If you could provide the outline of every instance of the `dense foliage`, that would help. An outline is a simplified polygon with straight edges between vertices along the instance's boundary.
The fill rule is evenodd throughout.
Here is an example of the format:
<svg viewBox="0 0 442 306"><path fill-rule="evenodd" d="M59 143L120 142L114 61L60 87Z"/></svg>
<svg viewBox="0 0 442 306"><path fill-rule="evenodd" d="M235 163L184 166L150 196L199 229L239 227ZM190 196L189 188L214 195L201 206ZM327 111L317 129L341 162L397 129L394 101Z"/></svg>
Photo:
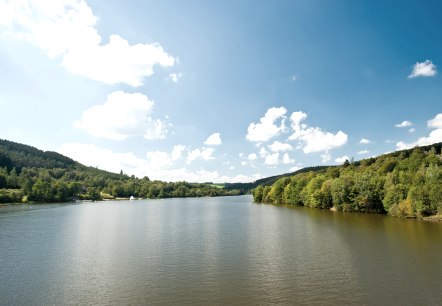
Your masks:
<svg viewBox="0 0 442 306"><path fill-rule="evenodd" d="M442 142L431 146L416 148L392 153L351 163L347 161L341 166L312 171L278 179L272 186L259 186L252 191L255 202L298 205L319 208L333 208L343 211L378 213L387 213L394 216L409 217L422 217L442 213L442 160L441 152Z"/></svg>
<svg viewBox="0 0 442 306"><path fill-rule="evenodd" d="M118 174L105 171L83 165L69 158L55 152L44 152L33 147L0 139L0 203L21 202L63 202L75 200L94 200L135 197L146 198L189 197L236 195L242 194L242 190L221 188L210 184L195 184L184 182L169 183L160 181L151 181L148 177L140 178L126 175L122 171Z"/></svg>

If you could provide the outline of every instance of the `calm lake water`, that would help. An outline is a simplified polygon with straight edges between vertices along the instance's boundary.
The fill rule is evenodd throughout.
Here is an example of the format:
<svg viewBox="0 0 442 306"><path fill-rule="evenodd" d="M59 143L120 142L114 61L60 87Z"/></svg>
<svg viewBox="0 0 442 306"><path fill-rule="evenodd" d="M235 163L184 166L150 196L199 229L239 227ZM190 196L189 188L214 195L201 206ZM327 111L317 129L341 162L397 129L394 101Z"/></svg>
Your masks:
<svg viewBox="0 0 442 306"><path fill-rule="evenodd" d="M41 205L10 207L0 207L0 305L125 304L219 305L240 304L306 304L335 305L339 304L396 305L442 305L442 224L398 219L384 216L341 213L298 207L292 208L252 203L251 196L233 197L105 202L69 205Z"/></svg>

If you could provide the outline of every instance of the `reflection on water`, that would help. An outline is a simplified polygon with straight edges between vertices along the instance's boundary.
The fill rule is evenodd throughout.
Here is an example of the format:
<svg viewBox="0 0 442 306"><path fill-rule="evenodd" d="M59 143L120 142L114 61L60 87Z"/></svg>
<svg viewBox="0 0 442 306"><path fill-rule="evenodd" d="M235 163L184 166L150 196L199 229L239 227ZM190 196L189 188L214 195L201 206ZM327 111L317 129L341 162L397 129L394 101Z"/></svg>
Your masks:
<svg viewBox="0 0 442 306"><path fill-rule="evenodd" d="M156 200L39 206L53 209L26 209L0 214L0 243L2 250L0 304L190 304L365 304L438 305L442 300L442 259L442 224L398 219L383 216L337 213L314 209L253 204L250 196L236 197Z"/></svg>

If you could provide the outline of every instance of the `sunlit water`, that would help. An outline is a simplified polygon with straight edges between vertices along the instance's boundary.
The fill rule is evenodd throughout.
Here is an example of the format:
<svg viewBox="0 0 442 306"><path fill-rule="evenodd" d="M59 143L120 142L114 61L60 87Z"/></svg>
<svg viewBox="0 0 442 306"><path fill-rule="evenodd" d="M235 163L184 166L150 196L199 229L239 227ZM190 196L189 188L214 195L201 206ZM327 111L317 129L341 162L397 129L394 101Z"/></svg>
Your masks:
<svg viewBox="0 0 442 306"><path fill-rule="evenodd" d="M337 213L315 209L253 204L250 196L233 197L105 202L70 205L21 206L17 208L0 207L0 305L121 304L223 305L240 304L304 304L337 305L341 304L396 305L442 305L442 224L398 219L384 216Z"/></svg>

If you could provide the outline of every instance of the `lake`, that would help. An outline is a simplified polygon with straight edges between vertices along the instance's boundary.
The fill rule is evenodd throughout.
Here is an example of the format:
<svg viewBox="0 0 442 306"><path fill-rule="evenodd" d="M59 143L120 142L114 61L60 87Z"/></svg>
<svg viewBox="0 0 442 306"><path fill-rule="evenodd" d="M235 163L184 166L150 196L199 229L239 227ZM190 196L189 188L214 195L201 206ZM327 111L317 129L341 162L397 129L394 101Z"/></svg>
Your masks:
<svg viewBox="0 0 442 306"><path fill-rule="evenodd" d="M378 215L331 212L317 209L254 204L251 196L234 197L117 201L77 204L25 205L0 207L0 305L116 304L151 305L307 304L328 305L346 304L389 305L442 305L442 224L402 219Z"/></svg>

